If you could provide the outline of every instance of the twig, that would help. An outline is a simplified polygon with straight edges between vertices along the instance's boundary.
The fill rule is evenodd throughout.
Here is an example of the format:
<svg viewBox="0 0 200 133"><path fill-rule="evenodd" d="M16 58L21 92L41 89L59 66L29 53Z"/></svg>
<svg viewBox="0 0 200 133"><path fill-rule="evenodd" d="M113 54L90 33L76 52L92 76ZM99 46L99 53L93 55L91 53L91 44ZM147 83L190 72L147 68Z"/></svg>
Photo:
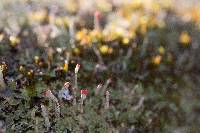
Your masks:
<svg viewBox="0 0 200 133"><path fill-rule="evenodd" d="M76 93L78 86L77 79L78 73L80 66L78 63L75 68L75 73L74 71L75 75L74 83L73 92L74 97L73 100L73 104L76 105Z"/></svg>
<svg viewBox="0 0 200 133"><path fill-rule="evenodd" d="M6 87L3 77L3 69L0 65L0 88L5 88Z"/></svg>
<svg viewBox="0 0 200 133"><path fill-rule="evenodd" d="M102 88L102 84L100 84L96 87L95 92L95 96L97 96L98 95L101 88Z"/></svg>
<svg viewBox="0 0 200 133"><path fill-rule="evenodd" d="M94 43L92 47L94 51L94 52L96 55L98 59L98 61L100 64L104 64L103 58L102 57L99 51L95 45Z"/></svg>
<svg viewBox="0 0 200 133"><path fill-rule="evenodd" d="M75 22L74 18L73 18L69 25L69 29L70 39L71 48L75 48L75 37L74 39L75 35L74 22Z"/></svg>
<svg viewBox="0 0 200 133"><path fill-rule="evenodd" d="M52 69L51 68L53 58L54 50L52 47L49 47L47 51L48 57L48 70Z"/></svg>
<svg viewBox="0 0 200 133"><path fill-rule="evenodd" d="M100 21L101 13L98 11L97 10L94 14L94 29L97 30L101 30Z"/></svg>
<svg viewBox="0 0 200 133"><path fill-rule="evenodd" d="M141 46L141 51L140 56L143 57L144 57L145 54L147 50L148 44L149 38L148 40L148 35L146 35Z"/></svg>
<svg viewBox="0 0 200 133"><path fill-rule="evenodd" d="M106 98L105 105L105 109L109 109L110 94L109 91L106 91Z"/></svg>
<svg viewBox="0 0 200 133"><path fill-rule="evenodd" d="M111 83L111 79L109 78L106 82L102 89L102 92L105 93L105 91L110 83Z"/></svg>
<svg viewBox="0 0 200 133"><path fill-rule="evenodd" d="M86 98L89 91L86 89L82 90L81 91L81 95L80 108L80 112L83 113L84 112L83 107L84 101Z"/></svg>
<svg viewBox="0 0 200 133"><path fill-rule="evenodd" d="M84 112L83 108L84 100L81 96L80 103L80 112L83 113Z"/></svg>
<svg viewBox="0 0 200 133"><path fill-rule="evenodd" d="M133 107L134 112L135 111L142 107L143 103L145 99L144 96L142 96L139 101L137 105Z"/></svg>

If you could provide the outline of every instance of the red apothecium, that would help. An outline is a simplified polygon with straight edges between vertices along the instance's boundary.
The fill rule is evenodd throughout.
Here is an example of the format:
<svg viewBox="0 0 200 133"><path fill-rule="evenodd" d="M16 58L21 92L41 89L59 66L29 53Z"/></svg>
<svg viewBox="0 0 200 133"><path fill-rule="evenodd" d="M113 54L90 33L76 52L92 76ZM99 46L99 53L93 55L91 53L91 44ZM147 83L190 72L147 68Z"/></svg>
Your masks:
<svg viewBox="0 0 200 133"><path fill-rule="evenodd" d="M81 94L87 95L89 92L87 89L83 89L82 91L81 89Z"/></svg>

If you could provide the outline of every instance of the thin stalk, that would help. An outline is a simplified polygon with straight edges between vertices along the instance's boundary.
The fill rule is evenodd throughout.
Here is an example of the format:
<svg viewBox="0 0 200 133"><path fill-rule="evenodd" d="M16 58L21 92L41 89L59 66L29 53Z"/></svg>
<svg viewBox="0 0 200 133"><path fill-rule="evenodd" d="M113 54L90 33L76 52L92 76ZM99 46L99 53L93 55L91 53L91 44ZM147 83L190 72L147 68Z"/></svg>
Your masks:
<svg viewBox="0 0 200 133"><path fill-rule="evenodd" d="M98 95L101 88L102 88L102 84L100 84L96 87L95 92L95 96L97 96Z"/></svg>
<svg viewBox="0 0 200 133"><path fill-rule="evenodd" d="M109 91L106 91L106 96L105 105L105 109L109 109L110 94Z"/></svg>
<svg viewBox="0 0 200 133"><path fill-rule="evenodd" d="M70 39L71 48L75 48L75 37L74 39L75 35L74 22L75 21L73 18L69 25L69 29Z"/></svg>
<svg viewBox="0 0 200 133"><path fill-rule="evenodd" d="M73 104L76 105L76 92L78 87L77 80L77 73L75 73L74 85L73 92L74 97L73 100Z"/></svg>
<svg viewBox="0 0 200 133"><path fill-rule="evenodd" d="M0 66L0 88L5 88L6 87L3 77L3 70Z"/></svg>
<svg viewBox="0 0 200 133"><path fill-rule="evenodd" d="M100 18L99 14L100 16L99 12L97 13L96 11L96 14L94 16L94 28L95 30L99 30L100 32L101 28L100 23L100 19L99 16Z"/></svg>
<svg viewBox="0 0 200 133"><path fill-rule="evenodd" d="M96 55L98 59L98 61L100 64L104 64L103 58L102 57L99 51L96 47L95 44L94 44L92 48L93 48L94 52Z"/></svg>
<svg viewBox="0 0 200 133"><path fill-rule="evenodd" d="M145 98L146 97L142 96L139 101L137 105L132 108L135 112L136 111L143 106L143 105Z"/></svg>
<svg viewBox="0 0 200 133"><path fill-rule="evenodd" d="M111 79L108 79L102 89L102 92L105 93L105 91L111 82Z"/></svg>
<svg viewBox="0 0 200 133"><path fill-rule="evenodd" d="M80 107L80 112L83 113L84 112L83 108L84 100L81 96Z"/></svg>

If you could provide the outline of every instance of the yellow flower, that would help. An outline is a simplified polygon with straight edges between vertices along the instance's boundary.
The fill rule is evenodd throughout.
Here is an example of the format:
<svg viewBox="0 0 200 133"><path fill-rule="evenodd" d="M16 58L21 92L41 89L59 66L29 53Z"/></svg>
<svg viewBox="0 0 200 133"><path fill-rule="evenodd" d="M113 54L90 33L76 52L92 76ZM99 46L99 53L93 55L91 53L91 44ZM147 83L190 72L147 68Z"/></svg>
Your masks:
<svg viewBox="0 0 200 133"><path fill-rule="evenodd" d="M161 55L157 55L152 58L152 63L156 65L159 65L161 63L162 57Z"/></svg>
<svg viewBox="0 0 200 133"><path fill-rule="evenodd" d="M74 47L73 52L75 55L80 55L81 52L79 48L75 48Z"/></svg>
<svg viewBox="0 0 200 133"><path fill-rule="evenodd" d="M143 25L147 25L148 21L148 17L144 16L143 15L140 19L140 24Z"/></svg>
<svg viewBox="0 0 200 133"><path fill-rule="evenodd" d="M129 34L128 36L133 39L136 37L136 32L134 28L132 27L129 31L128 35Z"/></svg>
<svg viewBox="0 0 200 133"><path fill-rule="evenodd" d="M80 42L80 45L91 44L92 40L92 36L88 34L88 30L84 28L84 29L81 30L77 32L75 36L76 40Z"/></svg>
<svg viewBox="0 0 200 133"><path fill-rule="evenodd" d="M123 37L126 33L125 29L116 25L116 24L113 23L109 25L108 28L104 29L102 33L103 37L105 41L112 41L120 38Z"/></svg>
<svg viewBox="0 0 200 133"><path fill-rule="evenodd" d="M0 42L3 40L4 36L4 34L0 34Z"/></svg>
<svg viewBox="0 0 200 133"><path fill-rule="evenodd" d="M25 69L22 65L19 67L19 71L24 72L25 70Z"/></svg>
<svg viewBox="0 0 200 133"><path fill-rule="evenodd" d="M99 40L102 39L102 32L98 30L94 30L90 32L89 35L91 39L95 41L95 40Z"/></svg>
<svg viewBox="0 0 200 133"><path fill-rule="evenodd" d="M63 26L64 25L64 21L63 18L59 17L58 16L55 20L55 24L58 26Z"/></svg>
<svg viewBox="0 0 200 133"><path fill-rule="evenodd" d="M105 30L103 32L103 37L105 41L112 41L116 39L116 34L112 32L115 32L112 30L113 31Z"/></svg>
<svg viewBox="0 0 200 133"><path fill-rule="evenodd" d="M164 28L166 25L165 21L163 20L161 20L157 22L158 24L159 29L160 28Z"/></svg>
<svg viewBox="0 0 200 133"><path fill-rule="evenodd" d="M44 21L44 20L47 16L47 11L45 10L41 10L39 11L31 12L29 17L31 21L32 20L37 22L41 22Z"/></svg>
<svg viewBox="0 0 200 133"><path fill-rule="evenodd" d="M129 6L133 9L137 9L142 7L142 1L140 0L133 0L132 3L131 2Z"/></svg>
<svg viewBox="0 0 200 133"><path fill-rule="evenodd" d="M112 54L113 52L113 48L111 47L109 47L108 52L108 54Z"/></svg>
<svg viewBox="0 0 200 133"><path fill-rule="evenodd" d="M20 43L20 39L19 38L14 36L10 36L9 40L10 40L12 46L14 46L19 43Z"/></svg>
<svg viewBox="0 0 200 133"><path fill-rule="evenodd" d="M35 63L38 64L39 62L39 56L35 56L34 59Z"/></svg>
<svg viewBox="0 0 200 133"><path fill-rule="evenodd" d="M79 41L82 40L85 36L86 38L87 33L88 33L87 29L83 29L77 32L75 38L77 38L75 39Z"/></svg>
<svg viewBox="0 0 200 133"><path fill-rule="evenodd" d="M147 26L143 25L142 24L140 31L143 35L147 32Z"/></svg>
<svg viewBox="0 0 200 133"><path fill-rule="evenodd" d="M95 0L94 2L96 3L97 9L99 9L103 11L108 12L112 10L112 6L110 2L103 0Z"/></svg>
<svg viewBox="0 0 200 133"><path fill-rule="evenodd" d="M183 44L184 46L188 46L191 41L191 39L190 35L186 32L184 32L186 31L182 32L179 38L179 42Z"/></svg>
<svg viewBox="0 0 200 133"><path fill-rule="evenodd" d="M115 29L116 35L119 37L123 36L125 34L125 30L122 28L119 27Z"/></svg>
<svg viewBox="0 0 200 133"><path fill-rule="evenodd" d="M80 45L86 45L86 44L90 45L92 41L91 37L88 35L86 36L81 40Z"/></svg>
<svg viewBox="0 0 200 133"><path fill-rule="evenodd" d="M68 63L67 62L65 63L64 64L63 70L67 72L68 70Z"/></svg>
<svg viewBox="0 0 200 133"><path fill-rule="evenodd" d="M173 0L161 0L163 1L159 1L163 8L168 8L172 7L173 3Z"/></svg>
<svg viewBox="0 0 200 133"><path fill-rule="evenodd" d="M31 70L27 72L27 75L31 77L33 76L34 72L32 69Z"/></svg>
<svg viewBox="0 0 200 133"><path fill-rule="evenodd" d="M65 26L69 26L69 18L68 17L64 17L63 20Z"/></svg>
<svg viewBox="0 0 200 133"><path fill-rule="evenodd" d="M165 52L165 48L162 46L160 46L158 50L161 55L163 55Z"/></svg>
<svg viewBox="0 0 200 133"><path fill-rule="evenodd" d="M79 8L78 4L79 5L77 1L73 0L69 0L65 1L66 3L64 5L66 10L71 13L74 13L78 11L78 6Z"/></svg>
<svg viewBox="0 0 200 133"><path fill-rule="evenodd" d="M128 45L130 41L130 39L126 37L124 37L122 41L122 42L124 45Z"/></svg>
<svg viewBox="0 0 200 133"><path fill-rule="evenodd" d="M161 7L160 6L158 3L154 2L152 2L152 7L151 7L153 12L155 13L159 12Z"/></svg>
<svg viewBox="0 0 200 133"><path fill-rule="evenodd" d="M109 47L106 45L102 45L99 50L101 50L99 51L103 54L107 54L109 51Z"/></svg>
<svg viewBox="0 0 200 133"><path fill-rule="evenodd" d="M149 27L156 27L158 25L157 20L155 16L152 16L150 20L149 21Z"/></svg>

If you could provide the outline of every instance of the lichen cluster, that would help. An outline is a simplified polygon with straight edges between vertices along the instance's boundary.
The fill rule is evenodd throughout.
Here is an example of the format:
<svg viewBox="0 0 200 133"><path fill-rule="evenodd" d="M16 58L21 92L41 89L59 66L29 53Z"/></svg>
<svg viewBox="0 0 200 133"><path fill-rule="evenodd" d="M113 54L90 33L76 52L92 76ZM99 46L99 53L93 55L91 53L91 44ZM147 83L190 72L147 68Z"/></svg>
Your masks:
<svg viewBox="0 0 200 133"><path fill-rule="evenodd" d="M92 133L96 132L105 133L112 132L116 133L120 132L124 133L163 132L198 132L199 125L200 121L197 116L199 112L198 96L200 63L200 49L198 8L182 11L174 6L177 2L172 0L65 0L58 1L54 0L43 1L25 0L20 1L14 0L2 0L0 3L0 132L87 132Z"/></svg>

